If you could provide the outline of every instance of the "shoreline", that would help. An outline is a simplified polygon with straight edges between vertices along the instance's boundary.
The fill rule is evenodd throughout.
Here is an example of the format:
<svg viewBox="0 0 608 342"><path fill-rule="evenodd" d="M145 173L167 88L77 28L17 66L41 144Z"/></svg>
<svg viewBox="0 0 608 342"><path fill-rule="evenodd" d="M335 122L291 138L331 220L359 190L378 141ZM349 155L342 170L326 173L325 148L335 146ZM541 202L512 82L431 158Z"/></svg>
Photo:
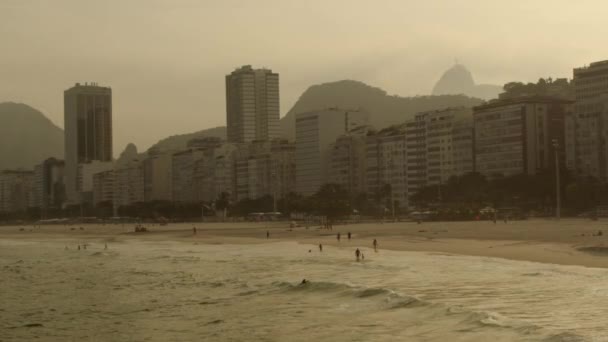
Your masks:
<svg viewBox="0 0 608 342"><path fill-rule="evenodd" d="M286 227L287 222L190 223L148 226L149 233L132 233L134 224L114 225L86 224L70 226L8 226L0 227L0 240L49 241L63 241L67 243L104 242L117 243L130 240L153 241L173 241L203 244L257 244L282 241L290 241L316 246L320 243L334 247L373 250L372 241L377 238L379 250L408 251L497 258L552 264L608 268L608 221L593 221L578 219L565 219L560 221L542 220L512 221L508 223L495 223L486 221L466 222L427 222L420 224L410 222L353 224L344 226L334 226L333 230L320 229L316 226L293 228ZM352 232L352 241L347 241L347 232ZM336 238L338 231L343 236L339 243ZM193 236L192 227L197 227L197 234ZM270 238L266 239L266 231L270 232ZM606 230L600 236L596 233Z"/></svg>

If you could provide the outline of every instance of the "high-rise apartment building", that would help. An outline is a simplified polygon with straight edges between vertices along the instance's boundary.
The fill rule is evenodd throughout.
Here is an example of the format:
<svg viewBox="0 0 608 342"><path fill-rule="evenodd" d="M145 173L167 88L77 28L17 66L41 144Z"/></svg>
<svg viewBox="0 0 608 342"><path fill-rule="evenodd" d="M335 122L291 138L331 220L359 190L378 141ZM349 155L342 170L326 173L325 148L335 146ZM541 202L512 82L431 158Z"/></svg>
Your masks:
<svg viewBox="0 0 608 342"><path fill-rule="evenodd" d="M114 193L114 207L118 209L118 208L140 202L144 202L144 162L138 159L134 159L121 163L117 163L114 170L114 184L115 188Z"/></svg>
<svg viewBox="0 0 608 342"><path fill-rule="evenodd" d="M77 84L64 92L65 176L65 183L67 199L72 204L80 202L78 183L78 173L79 165L95 161L108 162L112 161L112 97L111 88L99 86L95 83L81 85Z"/></svg>
<svg viewBox="0 0 608 342"><path fill-rule="evenodd" d="M257 140L271 140L280 136L279 120L280 116L279 97L279 75L267 69L254 69L247 64L226 76L226 94L227 128L228 141L235 143L247 143Z"/></svg>
<svg viewBox="0 0 608 342"><path fill-rule="evenodd" d="M368 124L368 112L356 110L347 110L336 108L331 108L324 110L296 114L296 180L297 184L296 191L303 195L308 196L314 194L328 179L329 154L331 145L335 142L338 137L357 127Z"/></svg>
<svg viewBox="0 0 608 342"><path fill-rule="evenodd" d="M17 212L27 210L30 204L31 188L34 175L34 171L12 170L4 170L0 172L0 212Z"/></svg>
<svg viewBox="0 0 608 342"><path fill-rule="evenodd" d="M387 196L391 198L386 209L408 207L407 181L407 164L406 160L407 156L406 124L401 124L388 127L372 134L367 135L366 140L366 184L369 194L377 199L388 200Z"/></svg>
<svg viewBox="0 0 608 342"><path fill-rule="evenodd" d="M557 141L559 145L558 156L563 164L565 151L564 118L571 109L571 101L556 98L536 96L494 101L474 108L475 150L475 167L476 171L489 177L509 176L519 174L533 175L542 170L553 168L555 164L553 141Z"/></svg>
<svg viewBox="0 0 608 342"><path fill-rule="evenodd" d="M282 198L290 192L294 191L295 179L295 145L285 140L277 139L270 141L262 141L247 145L241 145L235 155L235 170L236 200L251 199L256 199L265 196L272 196L278 199Z"/></svg>
<svg viewBox="0 0 608 342"><path fill-rule="evenodd" d="M426 185L431 186L446 183L449 178L453 176L459 176L473 171L473 124L472 109L463 107L456 107L426 112L418 114L424 123L425 129L426 163Z"/></svg>
<svg viewBox="0 0 608 342"><path fill-rule="evenodd" d="M595 98L600 95L608 93L608 60L591 63L589 66L573 69L573 80L577 105L582 101Z"/></svg>
<svg viewBox="0 0 608 342"><path fill-rule="evenodd" d="M367 134L370 130L370 126L360 126L341 136L330 146L330 162L328 174L328 182L341 185L349 194L352 200L359 194L367 192L366 181L366 173L367 169L366 156L366 138Z"/></svg>
<svg viewBox="0 0 608 342"><path fill-rule="evenodd" d="M32 183L32 195L30 196L31 206L40 208L42 212L42 217L45 217L47 209L60 209L65 199L64 172L64 161L53 158L49 158L40 164L35 166L34 171L34 175Z"/></svg>
<svg viewBox="0 0 608 342"><path fill-rule="evenodd" d="M566 163L569 169L579 176L591 176L603 182L608 182L608 61L599 61L584 67L573 69L573 81L576 98L573 112L566 119Z"/></svg>

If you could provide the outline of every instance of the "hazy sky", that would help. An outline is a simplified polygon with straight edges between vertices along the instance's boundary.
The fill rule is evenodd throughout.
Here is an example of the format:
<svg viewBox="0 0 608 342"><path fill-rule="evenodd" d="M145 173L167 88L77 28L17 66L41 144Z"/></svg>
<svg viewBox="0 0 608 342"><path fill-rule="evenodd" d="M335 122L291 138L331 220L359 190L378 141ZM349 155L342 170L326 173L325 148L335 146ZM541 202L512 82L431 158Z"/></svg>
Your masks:
<svg viewBox="0 0 608 342"><path fill-rule="evenodd" d="M608 58L608 26L605 18L608 8L607 1L565 0L430 0L420 1L398 0L212 0L0 0L0 101L24 102L44 112L54 122L63 128L63 90L78 82L96 82L113 88L115 152L120 153L127 142L134 142L141 151L163 137L225 124L225 74L244 64L270 68L281 75L281 111L283 116L307 87L314 84L345 79L359 80L399 95L429 94L434 83L456 58L471 70L477 83L502 84L510 80L531 81L546 76L571 77L571 68Z"/></svg>

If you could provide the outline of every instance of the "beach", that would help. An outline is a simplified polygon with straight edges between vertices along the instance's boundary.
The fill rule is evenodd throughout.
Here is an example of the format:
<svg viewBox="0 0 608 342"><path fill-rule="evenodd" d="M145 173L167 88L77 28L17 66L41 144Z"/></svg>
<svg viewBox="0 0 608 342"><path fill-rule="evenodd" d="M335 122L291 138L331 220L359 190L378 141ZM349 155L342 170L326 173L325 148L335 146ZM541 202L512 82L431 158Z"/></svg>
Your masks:
<svg viewBox="0 0 608 342"><path fill-rule="evenodd" d="M607 255L603 255L606 236L597 234L608 222L567 219L499 222L408 222L335 225L331 231L316 226L289 228L287 222L191 223L146 226L148 233L133 233L134 225L0 226L0 341L40 340L45 341L87 340L94 341L394 341L607 341L608 331L603 318L608 312ZM353 251L361 249L366 259L357 262ZM372 240L377 239L379 250L374 252Z"/></svg>
<svg viewBox="0 0 608 342"><path fill-rule="evenodd" d="M180 223L163 226L155 224L144 224L150 232L134 233L135 224L87 224L32 226L0 226L0 239L63 240L71 244L105 241L117 241L133 239L148 240L193 241L204 244L254 244L272 241L293 241L305 244L321 244L348 247L346 234L350 231L356 244L371 247L373 239L379 240L379 248L400 251L419 251L492 257L566 265L578 265L590 267L608 267L608 220L564 219L560 221L549 219L499 222L485 221L461 222L426 222L419 224L415 222L385 222L335 225L332 230L323 229L318 225L312 225L289 228L289 222ZM341 233L343 241L337 242L336 233ZM197 235L192 234L192 227L197 227ZM266 232L270 232L270 239L266 239Z"/></svg>

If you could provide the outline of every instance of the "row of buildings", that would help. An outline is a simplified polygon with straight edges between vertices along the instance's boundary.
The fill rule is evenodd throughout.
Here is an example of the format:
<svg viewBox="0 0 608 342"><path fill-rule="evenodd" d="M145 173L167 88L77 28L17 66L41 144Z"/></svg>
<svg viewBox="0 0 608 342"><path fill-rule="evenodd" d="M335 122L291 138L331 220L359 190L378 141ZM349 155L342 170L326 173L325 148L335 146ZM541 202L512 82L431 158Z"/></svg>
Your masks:
<svg viewBox="0 0 608 342"><path fill-rule="evenodd" d="M473 108L447 108L419 113L397 125L377 130L369 125L369 115L364 109L327 108L297 114L295 120L295 142L282 140L279 125L279 75L269 70L243 66L226 76L227 139L212 138L194 139L183 150L126 154L115 160L112 153L112 93L110 88L91 83L77 84L64 92L65 120L65 161L50 158L29 171L17 170L0 172L0 211L9 212L37 206L43 210L81 204L104 205L116 208L140 202L167 201L186 203L212 202L223 196L233 202L267 196L281 198L292 191L307 196L314 194L325 183L340 183L353 197L363 193L380 198L389 194L396 206L408 208L410 197L423 187L440 186L451 177L475 171L491 178L520 174L533 174L554 168L557 160L578 176L591 176L603 182L608 182L608 60L573 70L573 96L554 83L549 95L529 94L506 95Z"/></svg>

